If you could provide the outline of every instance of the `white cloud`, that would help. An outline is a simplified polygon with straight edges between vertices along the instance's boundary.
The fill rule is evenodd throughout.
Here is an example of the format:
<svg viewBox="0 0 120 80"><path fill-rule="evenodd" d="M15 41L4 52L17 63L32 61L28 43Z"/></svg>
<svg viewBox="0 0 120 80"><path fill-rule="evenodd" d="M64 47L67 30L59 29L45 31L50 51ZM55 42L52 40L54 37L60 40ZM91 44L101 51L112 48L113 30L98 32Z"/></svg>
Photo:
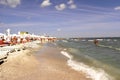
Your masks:
<svg viewBox="0 0 120 80"><path fill-rule="evenodd" d="M13 27L19 27L23 28L24 27L29 27L27 28L32 27L36 27L34 26L39 27L40 26L45 27L54 26L58 26L58 24L54 23L56 24L44 22L21 22L19 23L0 23L0 28L3 27L7 27L5 28L10 27L8 28Z"/></svg>
<svg viewBox="0 0 120 80"><path fill-rule="evenodd" d="M0 0L0 4L8 6L14 8L18 6L19 4L20 6L21 0Z"/></svg>
<svg viewBox="0 0 120 80"><path fill-rule="evenodd" d="M59 5L56 5L55 8L60 11L65 9L66 7L67 6L63 3Z"/></svg>
<svg viewBox="0 0 120 80"><path fill-rule="evenodd" d="M74 9L78 7L74 4L72 4L69 6L70 9Z"/></svg>
<svg viewBox="0 0 120 80"><path fill-rule="evenodd" d="M44 0L41 4L40 6L42 7L46 7L51 5L52 3L51 4L50 0Z"/></svg>
<svg viewBox="0 0 120 80"><path fill-rule="evenodd" d="M73 0L69 0L68 3L69 4L73 4L75 2Z"/></svg>
<svg viewBox="0 0 120 80"><path fill-rule="evenodd" d="M120 6L116 7L114 9L116 10L120 10Z"/></svg>
<svg viewBox="0 0 120 80"><path fill-rule="evenodd" d="M74 9L78 7L74 4L74 0L70 0L66 3L68 4L70 9Z"/></svg>
<svg viewBox="0 0 120 80"><path fill-rule="evenodd" d="M60 32L61 30L62 29L58 28L57 31Z"/></svg>

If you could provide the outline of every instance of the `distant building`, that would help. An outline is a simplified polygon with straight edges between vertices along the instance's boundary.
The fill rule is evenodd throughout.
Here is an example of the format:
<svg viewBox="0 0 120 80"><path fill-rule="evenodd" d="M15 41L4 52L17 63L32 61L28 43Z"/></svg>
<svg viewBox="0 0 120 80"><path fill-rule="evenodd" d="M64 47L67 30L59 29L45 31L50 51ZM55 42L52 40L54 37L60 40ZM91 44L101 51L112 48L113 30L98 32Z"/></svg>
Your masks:
<svg viewBox="0 0 120 80"><path fill-rule="evenodd" d="M29 34L29 32L21 31L17 33L20 35L24 35Z"/></svg>

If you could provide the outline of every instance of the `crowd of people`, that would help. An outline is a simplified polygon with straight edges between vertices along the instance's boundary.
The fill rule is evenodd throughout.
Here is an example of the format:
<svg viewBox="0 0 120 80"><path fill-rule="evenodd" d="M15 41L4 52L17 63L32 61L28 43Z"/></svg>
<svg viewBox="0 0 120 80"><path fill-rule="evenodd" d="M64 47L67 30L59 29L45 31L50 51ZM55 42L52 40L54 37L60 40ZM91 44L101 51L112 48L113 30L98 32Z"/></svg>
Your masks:
<svg viewBox="0 0 120 80"><path fill-rule="evenodd" d="M33 41L38 40L42 43L47 42L53 42L57 39L53 37L48 37L34 36L24 36L26 37L20 36L0 36L0 45L1 47L6 46L14 45L24 43Z"/></svg>

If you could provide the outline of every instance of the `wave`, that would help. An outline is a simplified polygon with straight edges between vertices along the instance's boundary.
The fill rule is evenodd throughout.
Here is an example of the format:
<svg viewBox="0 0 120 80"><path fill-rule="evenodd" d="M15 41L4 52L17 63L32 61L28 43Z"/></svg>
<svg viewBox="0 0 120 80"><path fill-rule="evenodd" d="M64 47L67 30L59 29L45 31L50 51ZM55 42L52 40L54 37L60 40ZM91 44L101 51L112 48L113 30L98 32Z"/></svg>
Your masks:
<svg viewBox="0 0 120 80"><path fill-rule="evenodd" d="M119 50L120 52L120 48L116 48L111 46L99 45L97 46L108 48L116 50Z"/></svg>
<svg viewBox="0 0 120 80"><path fill-rule="evenodd" d="M68 53L64 51L61 51L61 55L62 54L68 58L68 62L67 60L68 66L69 66L73 69L77 71L81 71L85 73L87 76L88 77L93 79L94 80L113 80L112 76L111 78L107 73L106 74L104 70L97 68L91 67L87 65L86 65L83 63L78 62L73 60L73 56Z"/></svg>
<svg viewBox="0 0 120 80"><path fill-rule="evenodd" d="M67 43L69 41L65 40L63 40L61 41Z"/></svg>

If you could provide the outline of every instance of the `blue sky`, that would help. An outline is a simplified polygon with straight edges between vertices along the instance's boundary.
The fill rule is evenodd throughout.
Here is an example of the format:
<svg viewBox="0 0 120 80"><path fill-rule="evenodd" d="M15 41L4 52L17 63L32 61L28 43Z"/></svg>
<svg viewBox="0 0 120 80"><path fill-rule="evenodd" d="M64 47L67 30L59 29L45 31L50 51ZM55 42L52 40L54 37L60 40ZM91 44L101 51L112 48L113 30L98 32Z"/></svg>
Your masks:
<svg viewBox="0 0 120 80"><path fill-rule="evenodd" d="M28 31L28 32L37 34L41 35L46 34L51 36L62 37L120 37L120 0L0 0L0 33L4 33L6 29L10 28L12 33L16 33L19 31Z"/></svg>

